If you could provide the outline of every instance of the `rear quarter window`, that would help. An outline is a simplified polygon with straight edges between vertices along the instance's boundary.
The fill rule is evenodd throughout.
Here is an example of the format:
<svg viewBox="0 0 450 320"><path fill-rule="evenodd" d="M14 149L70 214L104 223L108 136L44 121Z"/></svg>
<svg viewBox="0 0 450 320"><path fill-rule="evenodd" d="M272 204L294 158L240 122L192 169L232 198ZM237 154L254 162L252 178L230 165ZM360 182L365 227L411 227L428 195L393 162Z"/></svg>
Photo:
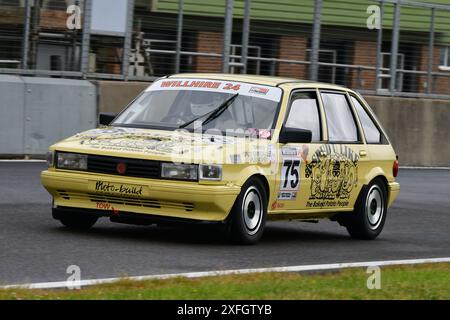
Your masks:
<svg viewBox="0 0 450 320"><path fill-rule="evenodd" d="M365 109L356 97L352 96L351 97L354 106L356 110L362 126L366 139L367 143L374 143L378 144L383 142L383 138L381 133L377 126L372 119Z"/></svg>

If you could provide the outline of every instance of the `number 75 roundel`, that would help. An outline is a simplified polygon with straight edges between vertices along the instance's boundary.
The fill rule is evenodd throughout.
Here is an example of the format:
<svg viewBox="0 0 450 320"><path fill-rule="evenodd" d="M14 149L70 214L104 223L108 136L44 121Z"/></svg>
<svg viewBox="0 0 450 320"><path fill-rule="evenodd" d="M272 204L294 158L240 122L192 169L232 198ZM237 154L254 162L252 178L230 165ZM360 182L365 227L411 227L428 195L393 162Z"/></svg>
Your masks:
<svg viewBox="0 0 450 320"><path fill-rule="evenodd" d="M300 183L300 175L301 159L296 155L284 155L282 161L280 181L280 190L278 194L278 200L294 200L296 199Z"/></svg>

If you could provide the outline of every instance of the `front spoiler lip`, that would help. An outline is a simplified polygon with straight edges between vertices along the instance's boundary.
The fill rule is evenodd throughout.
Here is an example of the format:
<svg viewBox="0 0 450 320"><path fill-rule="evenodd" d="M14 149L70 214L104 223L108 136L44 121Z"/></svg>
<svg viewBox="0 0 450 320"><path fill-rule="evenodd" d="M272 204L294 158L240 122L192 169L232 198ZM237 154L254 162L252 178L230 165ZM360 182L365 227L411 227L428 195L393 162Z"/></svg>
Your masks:
<svg viewBox="0 0 450 320"><path fill-rule="evenodd" d="M112 207L121 212L133 212L139 214L143 214L163 216L201 221L224 221L228 216L241 188L235 185L202 184L189 182L158 180L139 178L128 178L88 173L68 172L56 170L48 170L41 173L41 180L43 185L54 198L54 204L58 207L69 207L96 210L114 210ZM111 207L98 207L98 202L105 202L109 203L109 199L96 201L83 196L89 194L88 185L89 181L96 178L114 183L131 184L138 184L146 187L152 192L141 199L143 202L154 201L160 202L161 206L156 207L143 205L137 206L127 203L120 197L120 203L111 202ZM194 210L188 210L182 206L172 206L172 201L181 204L187 203L194 204Z"/></svg>
<svg viewBox="0 0 450 320"><path fill-rule="evenodd" d="M173 217L150 214L144 214L125 211L115 212L111 210L100 210L58 206L53 212L53 218L59 221L58 211L67 212L72 212L76 214L92 215L100 218L104 217L109 218L112 222L128 224L139 225L163 224L178 225L222 225L227 222L228 219L221 221L200 220L185 218Z"/></svg>

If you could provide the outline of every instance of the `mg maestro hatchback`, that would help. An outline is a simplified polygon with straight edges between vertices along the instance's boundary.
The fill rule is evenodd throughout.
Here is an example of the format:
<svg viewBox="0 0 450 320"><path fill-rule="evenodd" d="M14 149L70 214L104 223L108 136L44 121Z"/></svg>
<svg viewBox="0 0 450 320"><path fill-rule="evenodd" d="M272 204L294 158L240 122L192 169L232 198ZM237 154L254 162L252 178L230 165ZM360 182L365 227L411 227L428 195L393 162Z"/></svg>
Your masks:
<svg viewBox="0 0 450 320"><path fill-rule="evenodd" d="M150 224L166 222L209 222L221 224L235 243L254 244L261 238L267 220L292 220L314 221L321 218L328 218L344 226L352 237L360 239L375 239L383 229L388 208L398 196L399 185L395 180L398 169L397 158L389 139L376 117L362 97L354 91L338 86L298 80L268 77L212 74L181 74L158 79L118 115L100 114L101 127L74 135L50 147L47 170L41 176L43 185L53 197L53 217L69 228L87 229L93 226L100 217L107 217L113 222L133 224Z"/></svg>

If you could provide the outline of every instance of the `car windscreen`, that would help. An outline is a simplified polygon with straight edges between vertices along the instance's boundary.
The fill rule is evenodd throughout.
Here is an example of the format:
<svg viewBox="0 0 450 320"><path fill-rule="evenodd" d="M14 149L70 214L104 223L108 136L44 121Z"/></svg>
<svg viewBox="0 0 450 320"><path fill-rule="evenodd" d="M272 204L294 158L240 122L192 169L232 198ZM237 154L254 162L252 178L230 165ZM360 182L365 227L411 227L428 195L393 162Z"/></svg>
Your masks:
<svg viewBox="0 0 450 320"><path fill-rule="evenodd" d="M269 130L273 128L281 97L281 89L276 87L264 86L246 83L207 80L203 79L178 79L174 80L164 79L156 82L139 97L114 121L113 125L118 126L122 125L153 128L176 129L196 119L196 121L186 126L187 130L201 124L203 131L214 129L224 132L235 130Z"/></svg>

